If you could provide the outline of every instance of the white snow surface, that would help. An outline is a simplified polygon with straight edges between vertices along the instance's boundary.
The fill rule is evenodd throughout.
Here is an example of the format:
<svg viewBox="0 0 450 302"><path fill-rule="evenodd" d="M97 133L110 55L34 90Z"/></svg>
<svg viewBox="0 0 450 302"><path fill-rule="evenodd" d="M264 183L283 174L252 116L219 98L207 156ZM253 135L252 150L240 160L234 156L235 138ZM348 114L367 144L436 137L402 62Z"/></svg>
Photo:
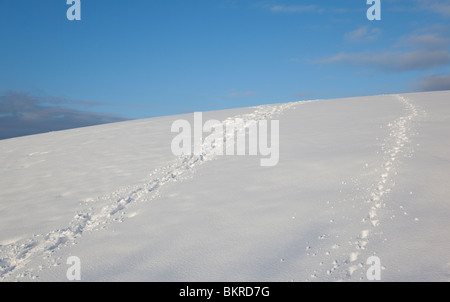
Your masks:
<svg viewBox="0 0 450 302"><path fill-rule="evenodd" d="M381 281L450 281L450 91L444 91L289 103L202 113L204 121L215 118L224 122L237 117L247 120L280 120L280 161L275 167L261 167L259 156L218 156L206 151L203 155L178 157L172 154L170 145L175 134L170 131L172 122L180 118L192 120L193 114L145 119L36 135L0 141L0 281L67 281L68 257L75 256L81 260L81 281L367 281L368 257L378 256L382 264Z"/></svg>

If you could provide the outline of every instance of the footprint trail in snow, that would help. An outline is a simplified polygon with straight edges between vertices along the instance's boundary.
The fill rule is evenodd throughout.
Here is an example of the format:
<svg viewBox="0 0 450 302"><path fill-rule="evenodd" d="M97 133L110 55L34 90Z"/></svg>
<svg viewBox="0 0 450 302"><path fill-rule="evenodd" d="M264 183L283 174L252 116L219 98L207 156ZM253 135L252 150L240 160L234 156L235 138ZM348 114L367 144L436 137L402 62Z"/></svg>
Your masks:
<svg viewBox="0 0 450 302"><path fill-rule="evenodd" d="M24 277L36 280L39 276L39 271L48 267L58 265L60 261L53 256L56 251L77 243L84 233L105 229L109 224L120 222L127 218L126 209L143 201L147 202L158 197L160 188L170 183L187 179L192 177L197 167L215 158L214 147L202 145L203 151L201 155L180 156L165 167L153 171L146 182L140 185L124 187L107 195L85 202L87 209L76 214L70 223L65 228L57 229L46 234L36 234L30 238L9 244L0 246L0 281L18 280ZM251 113L232 117L222 121L223 127L238 118L242 120L246 128L249 122L274 119L288 109L296 105L308 102L295 102L276 105L266 105L255 107L255 111ZM47 266L42 266L37 269L28 269L27 265L39 256L47 261ZM234 138L234 133L226 134L225 139Z"/></svg>
<svg viewBox="0 0 450 302"><path fill-rule="evenodd" d="M192 178L197 168L201 165L216 158L213 147L204 145L202 154L178 157L164 167L153 171L143 183L138 185L122 187L111 193L97 198L85 201L84 210L77 213L66 227L54 230L46 234L37 234L27 239L0 246L0 281L11 281L23 278L38 279L40 271L63 262L54 256L57 251L75 244L82 238L83 234L104 229L110 224L119 223L132 216L131 209L159 197L159 190L165 185ZM370 241L379 239L382 227L382 217L387 206L389 193L395 186L395 179L401 159L412 154L411 138L413 134L412 121L422 113L403 96L395 96L404 106L405 115L388 124L389 132L382 145L383 164L370 177L370 184L358 196L361 216L358 229L352 234L339 234L339 239L325 234L318 234L318 239L322 244L320 250L308 244L307 253L317 258L317 266L306 281L323 280L362 280L365 275L365 260L376 253L370 249ZM254 112L229 118L221 122L224 126L238 118L242 119L246 127L248 122L273 119L292 107L308 102L296 102L284 104L255 107ZM44 264L37 268L32 268L30 262L38 258L45 259Z"/></svg>
<svg viewBox="0 0 450 302"><path fill-rule="evenodd" d="M361 218L361 225L359 230L344 241L341 237L337 243L332 243L331 247L327 248L325 254L322 249L308 254L316 256L320 254L324 256L319 261L318 268L312 272L306 281L325 280L332 280L336 281L349 280L366 280L366 261L368 257L376 255L376 251L368 250L368 246L372 237L375 241L382 233L380 216L386 212L382 211L388 206L388 194L395 188L395 177L401 162L401 158L412 156L413 150L411 144L411 137L415 135L412 126L412 121L423 113L418 110L407 98L399 95L395 95L396 99L403 104L406 115L401 117L387 125L389 132L382 145L382 153L383 157L382 166L375 170L375 180L369 187L361 191L366 192L359 197L360 207L365 216Z"/></svg>

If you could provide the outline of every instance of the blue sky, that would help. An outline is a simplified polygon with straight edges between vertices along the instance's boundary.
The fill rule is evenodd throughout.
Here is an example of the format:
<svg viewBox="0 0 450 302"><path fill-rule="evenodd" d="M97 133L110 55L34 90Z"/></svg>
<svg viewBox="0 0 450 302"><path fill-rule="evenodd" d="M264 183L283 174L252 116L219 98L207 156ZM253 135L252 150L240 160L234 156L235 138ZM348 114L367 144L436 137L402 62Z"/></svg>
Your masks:
<svg viewBox="0 0 450 302"><path fill-rule="evenodd" d="M366 0L253 0L81 0L81 21L68 21L66 0L1 0L0 5L0 138L49 130L37 126L57 120L60 129L123 119L137 119L158 116L311 99L450 89L450 0L381 0L381 21L368 21ZM20 127L24 131L11 134Z"/></svg>

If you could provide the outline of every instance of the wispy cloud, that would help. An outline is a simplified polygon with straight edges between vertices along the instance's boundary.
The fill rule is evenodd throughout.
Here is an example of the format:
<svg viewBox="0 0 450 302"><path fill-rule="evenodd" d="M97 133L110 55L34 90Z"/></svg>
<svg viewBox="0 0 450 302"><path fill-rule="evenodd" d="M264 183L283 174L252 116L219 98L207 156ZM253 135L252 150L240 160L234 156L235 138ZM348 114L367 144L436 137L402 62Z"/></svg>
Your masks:
<svg viewBox="0 0 450 302"><path fill-rule="evenodd" d="M21 136L74 128L127 120L126 119L111 115L75 109L68 106L70 104L76 104L86 106L97 106L105 103L93 102L73 101L65 98L46 96L41 97L33 96L25 92L9 91L0 96L0 139L16 137Z"/></svg>
<svg viewBox="0 0 450 302"><path fill-rule="evenodd" d="M390 48L376 52L372 51L350 53L344 52L316 61L321 64L344 64L348 66L361 67L371 67L386 72L399 72L417 70L426 70L450 64L450 54L448 47L450 44L450 39L446 38L445 31L447 30L445 26L436 26L420 30L399 38ZM348 41L361 41L364 39L376 39L380 33L379 31L365 26L344 35L344 39Z"/></svg>
<svg viewBox="0 0 450 302"><path fill-rule="evenodd" d="M353 31L349 32L344 35L344 39L351 42L365 42L374 41L380 37L382 30L378 28L371 28L368 26L363 26Z"/></svg>
<svg viewBox="0 0 450 302"><path fill-rule="evenodd" d="M383 7L391 12L402 12L411 13L424 12L426 11L434 13L442 17L446 18L450 17L450 2L447 0L412 0L408 1L400 0L383 0L390 2Z"/></svg>
<svg viewBox="0 0 450 302"><path fill-rule="evenodd" d="M396 72L416 70L424 70L440 66L446 65L450 63L450 53L445 50L428 51L420 50L419 51L405 52L396 52L388 51L381 53L342 53L329 58L318 61L320 63L341 63L354 66L374 67L383 71L390 72Z"/></svg>
<svg viewBox="0 0 450 302"><path fill-rule="evenodd" d="M427 91L429 91L450 90L450 74L437 74L433 75L428 75L421 78L414 84L414 90Z"/></svg>
<svg viewBox="0 0 450 302"><path fill-rule="evenodd" d="M441 15L442 16L446 18L450 17L450 1L446 0L419 0L419 4L421 8Z"/></svg>
<svg viewBox="0 0 450 302"><path fill-rule="evenodd" d="M401 38L399 42L395 45L399 47L405 47L403 46L409 47L411 46L416 47L420 47L426 49L443 49L446 45L450 44L450 39L439 36L437 33L426 33L422 34L413 34L406 37Z"/></svg>

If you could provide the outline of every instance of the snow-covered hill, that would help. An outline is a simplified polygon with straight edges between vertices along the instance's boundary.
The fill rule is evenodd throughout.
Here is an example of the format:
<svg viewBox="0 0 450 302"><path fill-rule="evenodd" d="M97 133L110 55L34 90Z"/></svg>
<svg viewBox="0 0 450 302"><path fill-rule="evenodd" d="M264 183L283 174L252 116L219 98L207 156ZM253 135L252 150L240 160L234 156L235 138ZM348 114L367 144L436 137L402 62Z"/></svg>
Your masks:
<svg viewBox="0 0 450 302"><path fill-rule="evenodd" d="M280 120L279 163L272 167L261 167L259 156L221 156L210 153L178 157L173 155L171 124L178 119L192 120L193 114L138 120L50 133L0 141L0 281L65 281L68 268L67 259L72 256L79 257L82 281L367 281L368 258L375 255L381 262L381 281L450 281L450 91L311 101L203 113L204 120L213 119L224 121L238 117L244 120Z"/></svg>

